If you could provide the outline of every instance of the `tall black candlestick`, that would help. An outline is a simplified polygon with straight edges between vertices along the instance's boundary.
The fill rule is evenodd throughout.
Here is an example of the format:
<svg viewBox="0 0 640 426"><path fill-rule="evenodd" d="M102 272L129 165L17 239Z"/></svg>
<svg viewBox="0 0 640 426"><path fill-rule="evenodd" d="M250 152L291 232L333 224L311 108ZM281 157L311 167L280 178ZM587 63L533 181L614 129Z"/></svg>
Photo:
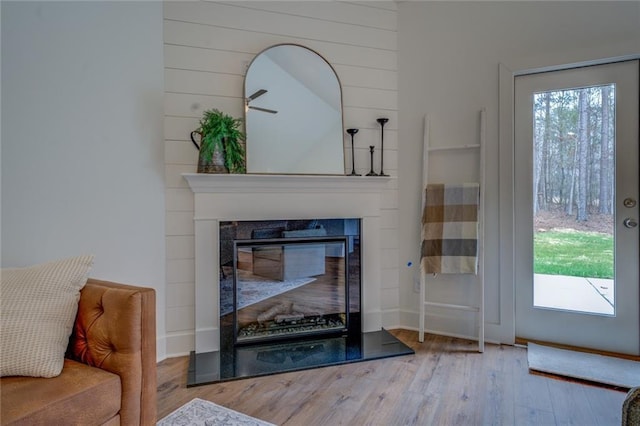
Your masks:
<svg viewBox="0 0 640 426"><path fill-rule="evenodd" d="M384 143L384 125L390 120L387 118L378 118L377 121L381 126L381 155L380 153L381 159L381 167L380 171L379 176L389 176L384 173L383 169L383 165Z"/></svg>
<svg viewBox="0 0 640 426"><path fill-rule="evenodd" d="M371 165L370 172L365 176L378 176L378 174L374 172L373 167L373 162L374 146L372 145L368 148L370 148L370 154L371 159L370 161Z"/></svg>
<svg viewBox="0 0 640 426"><path fill-rule="evenodd" d="M360 130L356 128L351 128L346 130L347 133L351 135L352 155L352 171L350 175L353 176L361 176L355 172L355 168L354 147L354 135Z"/></svg>

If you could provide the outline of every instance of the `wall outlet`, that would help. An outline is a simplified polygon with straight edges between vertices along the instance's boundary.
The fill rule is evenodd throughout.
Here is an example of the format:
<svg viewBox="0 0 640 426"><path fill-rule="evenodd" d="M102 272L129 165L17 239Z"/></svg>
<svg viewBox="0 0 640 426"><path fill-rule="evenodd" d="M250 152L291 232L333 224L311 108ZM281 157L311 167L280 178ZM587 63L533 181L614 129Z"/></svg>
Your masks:
<svg viewBox="0 0 640 426"><path fill-rule="evenodd" d="M420 278L419 273L415 273L413 277L413 289L414 293L420 293Z"/></svg>

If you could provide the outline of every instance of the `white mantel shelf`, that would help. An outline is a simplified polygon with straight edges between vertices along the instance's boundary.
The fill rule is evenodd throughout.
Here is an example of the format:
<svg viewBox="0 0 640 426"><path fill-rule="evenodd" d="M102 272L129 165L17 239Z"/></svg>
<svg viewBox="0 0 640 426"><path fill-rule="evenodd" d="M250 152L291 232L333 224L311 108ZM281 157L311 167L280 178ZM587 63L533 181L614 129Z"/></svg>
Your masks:
<svg viewBox="0 0 640 426"><path fill-rule="evenodd" d="M222 193L227 192L236 193L249 192L254 193L259 190L271 192L289 192L293 191L314 192L377 192L395 187L396 177L388 176L380 176L316 175L249 174L221 174L186 173L182 175L187 181L193 193Z"/></svg>

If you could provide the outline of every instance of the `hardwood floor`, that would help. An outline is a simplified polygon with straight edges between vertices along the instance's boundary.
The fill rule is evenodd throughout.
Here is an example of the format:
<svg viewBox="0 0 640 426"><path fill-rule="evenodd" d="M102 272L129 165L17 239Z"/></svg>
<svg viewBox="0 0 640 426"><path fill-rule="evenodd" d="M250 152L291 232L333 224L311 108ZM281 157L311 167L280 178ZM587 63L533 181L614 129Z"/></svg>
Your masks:
<svg viewBox="0 0 640 426"><path fill-rule="evenodd" d="M416 351L414 355L371 361L196 387L186 389L187 357L168 359L158 364L158 419L163 417L196 396L278 425L486 425L558 425L563 424L588 425L621 425L621 406L627 392L528 373L526 349L519 347L487 344L485 354L476 353L476 342L428 334L422 344L417 341L417 331L391 330L393 334Z"/></svg>

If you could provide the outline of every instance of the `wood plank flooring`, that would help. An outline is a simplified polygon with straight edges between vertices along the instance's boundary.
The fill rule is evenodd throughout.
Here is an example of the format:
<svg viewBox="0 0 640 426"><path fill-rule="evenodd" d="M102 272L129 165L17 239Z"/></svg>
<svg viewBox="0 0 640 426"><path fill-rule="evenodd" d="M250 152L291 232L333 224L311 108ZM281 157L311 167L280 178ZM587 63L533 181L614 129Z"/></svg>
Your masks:
<svg viewBox="0 0 640 426"><path fill-rule="evenodd" d="M592 385L528 373L526 349L512 346L487 344L485 354L476 353L476 342L428 334L422 344L417 341L417 331L391 330L393 334L415 350L417 354L405 356L195 387L186 389L187 357L168 359L158 364L158 419L163 417L196 396L278 425L522 425L620 425L621 409L626 392Z"/></svg>

